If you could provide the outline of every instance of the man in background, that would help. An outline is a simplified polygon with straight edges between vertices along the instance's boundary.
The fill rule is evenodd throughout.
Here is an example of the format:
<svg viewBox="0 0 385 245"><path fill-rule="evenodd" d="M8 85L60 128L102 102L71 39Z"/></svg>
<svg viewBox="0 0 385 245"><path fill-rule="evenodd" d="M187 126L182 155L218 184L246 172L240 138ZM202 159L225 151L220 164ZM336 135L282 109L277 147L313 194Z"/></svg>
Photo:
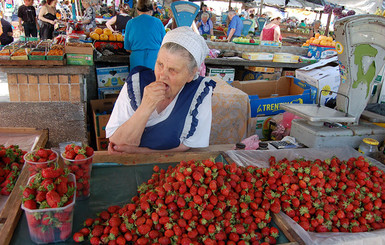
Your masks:
<svg viewBox="0 0 385 245"><path fill-rule="evenodd" d="M234 10L230 10L228 13L228 18L230 22L228 26L227 37L228 42L231 42L234 37L240 37L242 32L243 27L243 23L239 16L238 16Z"/></svg>
<svg viewBox="0 0 385 245"><path fill-rule="evenodd" d="M19 27L21 31L24 31L25 35L25 37L37 37L37 32L39 28L39 26L37 20L36 10L34 6L33 5L33 0L24 0L24 4L19 7L18 11L19 23Z"/></svg>

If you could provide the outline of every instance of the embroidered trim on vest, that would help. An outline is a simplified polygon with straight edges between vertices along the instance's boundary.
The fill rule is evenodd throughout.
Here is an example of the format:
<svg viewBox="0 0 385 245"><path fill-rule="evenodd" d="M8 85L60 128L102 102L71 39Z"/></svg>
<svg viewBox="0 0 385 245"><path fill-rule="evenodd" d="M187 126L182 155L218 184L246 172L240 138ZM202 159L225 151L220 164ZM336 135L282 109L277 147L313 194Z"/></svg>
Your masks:
<svg viewBox="0 0 385 245"><path fill-rule="evenodd" d="M207 77L205 77L201 82L195 94L193 99L188 113L186 117L185 123L180 139L186 139L192 136L195 132L198 125L199 120L196 117L198 113L198 108L202 103L204 98L208 95L210 91L210 87L215 88L216 84L214 81Z"/></svg>
<svg viewBox="0 0 385 245"><path fill-rule="evenodd" d="M138 103L139 105L141 101L140 91L140 87L139 83L140 73L138 72L131 76L131 82L127 82L127 89L129 98L131 98L130 103L134 111L136 111L138 107Z"/></svg>

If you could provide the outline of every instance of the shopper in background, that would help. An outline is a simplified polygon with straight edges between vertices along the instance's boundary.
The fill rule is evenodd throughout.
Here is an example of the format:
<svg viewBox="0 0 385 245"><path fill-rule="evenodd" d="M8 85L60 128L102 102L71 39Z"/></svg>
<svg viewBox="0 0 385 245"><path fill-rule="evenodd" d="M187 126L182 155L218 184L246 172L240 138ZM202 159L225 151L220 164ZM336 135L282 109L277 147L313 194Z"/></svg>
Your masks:
<svg viewBox="0 0 385 245"><path fill-rule="evenodd" d="M72 19L72 6L70 5L70 1L68 0L64 0L61 5L61 15L63 20L68 20Z"/></svg>
<svg viewBox="0 0 385 245"><path fill-rule="evenodd" d="M46 39L53 39L54 26L57 21L56 18L56 8L57 0L47 0L47 2L41 9L38 17L42 22L40 29L40 35L41 39L45 40Z"/></svg>
<svg viewBox="0 0 385 245"><path fill-rule="evenodd" d="M124 41L124 47L126 50L131 52L130 57L130 71L137 66L145 66L154 70L155 63L163 38L165 35L165 29L160 19L152 16L153 6L151 2L147 0L139 0L136 7L137 9L138 16L127 22Z"/></svg>
<svg viewBox="0 0 385 245"><path fill-rule="evenodd" d="M33 0L24 0L24 5L21 5L18 10L19 23L19 27L21 31L24 31L25 35L25 37L37 37L37 33L39 29L39 26L37 22L36 11L35 7L33 5Z"/></svg>
<svg viewBox="0 0 385 245"><path fill-rule="evenodd" d="M154 71L145 67L136 67L130 73L119 95L106 128L106 136L111 141L108 148L109 154L159 152L166 151L185 151L191 148L207 147L209 143L212 115L211 102L213 89L216 83L209 78L202 77L197 75L198 69L203 62L209 50L205 41L201 36L193 31L190 27L185 26L169 31L164 38L156 62Z"/></svg>
<svg viewBox="0 0 385 245"><path fill-rule="evenodd" d="M201 36L202 35L204 34L213 36L213 23L209 17L210 17L208 13L206 12L204 12L201 16L201 20L199 20L196 22L196 26Z"/></svg>
<svg viewBox="0 0 385 245"><path fill-rule="evenodd" d="M281 19L281 15L277 13L274 13L270 18L270 23L266 24L262 31L260 36L262 41L273 41L278 42L282 40L282 37L280 31L280 26L279 26Z"/></svg>
<svg viewBox="0 0 385 245"><path fill-rule="evenodd" d="M242 20L241 20L239 16L237 16L235 11L234 10L230 10L228 13L228 18L230 21L229 26L228 24L227 38L228 42L231 42L234 37L240 37L242 32L243 26Z"/></svg>
<svg viewBox="0 0 385 245"><path fill-rule="evenodd" d="M313 24L313 27L311 28L310 35L311 37L315 37L315 34L318 33L319 33L319 29L320 29L321 22L320 20L316 20Z"/></svg>
<svg viewBox="0 0 385 245"><path fill-rule="evenodd" d="M207 9L207 5L203 4L200 11L198 13L195 19L197 21L201 20L201 17L203 13L208 13L209 15L210 20L211 18L211 14Z"/></svg>
<svg viewBox="0 0 385 245"><path fill-rule="evenodd" d="M83 6L85 9L82 19L82 24L84 24L84 28L86 32L90 32L95 29L96 29L96 12L93 6L92 5L92 0L83 0L82 2Z"/></svg>
<svg viewBox="0 0 385 245"><path fill-rule="evenodd" d="M2 18L1 17L0 28L0 43L2 46L7 45L13 42L13 33L12 26L9 22Z"/></svg>
<svg viewBox="0 0 385 245"><path fill-rule="evenodd" d="M249 32L252 32L254 34L256 26L256 22L255 17L253 13L251 13L250 15L249 13L249 19L252 21L252 25L250 27Z"/></svg>
<svg viewBox="0 0 385 245"><path fill-rule="evenodd" d="M130 8L128 4L121 4L120 7L120 13L110 19L106 23L107 28L114 32L118 32L123 33L123 30L125 30L127 22L133 18L129 15L130 9ZM114 28L111 27L114 26Z"/></svg>
<svg viewBox="0 0 385 245"><path fill-rule="evenodd" d="M303 20L302 19L299 25L299 27L304 28L306 27L305 21Z"/></svg>

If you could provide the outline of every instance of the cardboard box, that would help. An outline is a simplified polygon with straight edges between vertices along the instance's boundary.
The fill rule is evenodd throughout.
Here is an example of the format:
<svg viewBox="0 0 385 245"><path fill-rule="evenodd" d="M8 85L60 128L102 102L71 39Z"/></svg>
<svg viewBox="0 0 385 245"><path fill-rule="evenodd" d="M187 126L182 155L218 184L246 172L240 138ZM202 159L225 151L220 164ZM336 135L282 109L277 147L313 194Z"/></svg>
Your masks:
<svg viewBox="0 0 385 245"><path fill-rule="evenodd" d="M250 66L246 66L245 69L255 72L259 72L272 73L277 72L282 70L282 68L265 67L260 67Z"/></svg>
<svg viewBox="0 0 385 245"><path fill-rule="evenodd" d="M308 48L308 52L307 56L310 58L321 59L329 58L337 55L337 52L335 48L333 47L322 46L318 45L310 44Z"/></svg>
<svg viewBox="0 0 385 245"><path fill-rule="evenodd" d="M233 68L220 68L208 67L208 76L213 77L217 77L229 83L230 84L234 81L235 71L235 69Z"/></svg>
<svg viewBox="0 0 385 245"><path fill-rule="evenodd" d="M256 72L251 71L247 70L243 70L243 71L238 72L237 77L238 79L243 81L254 80L278 80L281 76L281 71L273 72L275 73Z"/></svg>
<svg viewBox="0 0 385 245"><path fill-rule="evenodd" d="M118 87L111 87L99 88L98 91L98 98L101 99L113 98L117 98L121 90L122 86Z"/></svg>
<svg viewBox="0 0 385 245"><path fill-rule="evenodd" d="M99 151L104 151L108 150L109 139L105 138L98 138L96 139L97 149Z"/></svg>
<svg viewBox="0 0 385 245"><path fill-rule="evenodd" d="M322 90L326 90L338 92L338 90L340 83L340 76L339 67L337 61L338 57L333 57L333 58L322 60L317 63L301 68L296 70L296 78L306 82L312 87L312 91L315 93L316 99L316 104L320 98L321 105L325 105L328 100L336 98L336 93L331 94L327 92L323 91L321 96L320 91Z"/></svg>
<svg viewBox="0 0 385 245"><path fill-rule="evenodd" d="M279 105L282 103L291 103L310 104L314 103L314 98L311 97L311 89L309 85L293 77L282 77L278 80L270 81L261 80L243 81L244 82L234 81L232 85L237 88L243 91L249 95L251 110L251 117L273 115L285 112L281 110Z"/></svg>
<svg viewBox="0 0 385 245"><path fill-rule="evenodd" d="M294 78L295 74L295 70L285 70L282 72L282 76L293 76Z"/></svg>
<svg viewBox="0 0 385 245"><path fill-rule="evenodd" d="M71 54L67 53L67 65L90 65L90 66L94 64L93 59L93 55L83 54Z"/></svg>
<svg viewBox="0 0 385 245"><path fill-rule="evenodd" d="M272 61L274 57L274 55L273 53L257 52L243 52L242 54L242 58L249 60L267 61Z"/></svg>
<svg viewBox="0 0 385 245"><path fill-rule="evenodd" d="M65 48L65 53L70 54L84 54L93 55L93 45L90 43L85 43L81 45L85 45L86 46L77 47L79 46L66 45Z"/></svg>
<svg viewBox="0 0 385 245"><path fill-rule="evenodd" d="M298 63L299 61L299 57L298 55L294 55L289 53L275 53L274 55L273 62L288 63Z"/></svg>
<svg viewBox="0 0 385 245"><path fill-rule="evenodd" d="M106 137L105 128L109 120L116 98L109 98L111 99L95 100L91 100L90 102L94 121L95 135L98 138L104 138Z"/></svg>
<svg viewBox="0 0 385 245"><path fill-rule="evenodd" d="M122 87L124 84L129 73L129 71L128 66L119 66L115 67L110 67L96 68L97 79L98 83L98 88L111 87Z"/></svg>

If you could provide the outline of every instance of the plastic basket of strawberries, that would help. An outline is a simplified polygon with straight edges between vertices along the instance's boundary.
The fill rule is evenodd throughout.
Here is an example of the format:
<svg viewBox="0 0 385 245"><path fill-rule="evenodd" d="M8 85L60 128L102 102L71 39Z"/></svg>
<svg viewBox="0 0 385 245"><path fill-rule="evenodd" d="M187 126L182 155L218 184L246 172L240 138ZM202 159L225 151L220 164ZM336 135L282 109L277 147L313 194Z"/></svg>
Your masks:
<svg viewBox="0 0 385 245"><path fill-rule="evenodd" d="M30 177L26 187L24 188L21 208L25 211L31 240L38 244L53 243L67 240L71 236L72 230L74 203L75 205L76 199L75 193L76 187L76 181L75 176L62 168L44 168L42 172Z"/></svg>
<svg viewBox="0 0 385 245"><path fill-rule="evenodd" d="M70 144L65 147L65 151L61 155L65 164L65 167L69 169L76 177L77 189L77 199L82 200L87 199L90 195L90 182L94 152L93 148L85 145L83 146L79 146L74 144Z"/></svg>
<svg viewBox="0 0 385 245"><path fill-rule="evenodd" d="M28 167L31 176L41 172L43 169L51 167L55 167L57 166L58 154L56 151L50 149L46 149L40 148L40 149L28 152L28 153L24 155L24 160Z"/></svg>

